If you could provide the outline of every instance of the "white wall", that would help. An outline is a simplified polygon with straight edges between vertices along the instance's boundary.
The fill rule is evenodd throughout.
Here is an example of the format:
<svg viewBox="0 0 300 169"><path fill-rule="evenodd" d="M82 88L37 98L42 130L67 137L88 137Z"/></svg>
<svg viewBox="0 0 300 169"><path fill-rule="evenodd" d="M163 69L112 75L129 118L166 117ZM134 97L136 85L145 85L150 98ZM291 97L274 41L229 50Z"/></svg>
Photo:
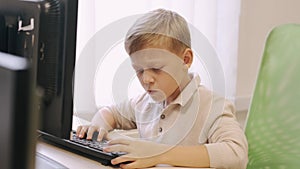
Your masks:
<svg viewBox="0 0 300 169"><path fill-rule="evenodd" d="M120 71L124 62L128 60L128 56L124 50L122 41L128 28L129 18L135 14L140 14L151 9L164 8L177 11L191 23L192 45L195 53L194 62L191 67L190 71L199 73L201 77L201 83L218 92L225 95L230 99L234 99L236 88L236 67L238 27L240 0L227 0L221 1L213 0L196 0L188 3L184 0L173 2L130 0L135 6L130 5L130 3L122 3L117 7L114 5L120 1L116 0L104 3L93 0L79 1L77 45L77 52L74 91L74 109L75 113L95 112L97 108L104 105L108 105L115 101L117 95L127 95L127 83L120 86L118 80L118 90L112 89L115 83L111 83L119 76L125 77L125 74L119 75L119 69ZM136 92L137 87L132 87L130 82L130 90L128 94L130 97L131 91ZM138 81L133 79L132 82L136 81L139 85ZM223 76L230 77L225 79ZM200 11L197 7L201 7Z"/></svg>
<svg viewBox="0 0 300 169"><path fill-rule="evenodd" d="M257 75L266 37L272 28L278 25L286 23L300 23L300 0L241 0L241 10L239 36L238 58L237 73L238 71L236 86L236 102L237 110L242 111L248 108L253 91ZM85 44L96 31L97 23L91 23L83 25L78 25L78 29L87 33L77 38L79 39L78 43ZM92 13L96 13L93 3L87 3L92 0L86 0L78 3L80 3L80 10L87 14ZM95 107L95 103L87 98L85 98L88 103L84 109L87 107ZM93 19L82 16L84 18L78 18L91 21ZM82 93L79 92L74 94L80 97ZM78 48L78 54L83 49Z"/></svg>
<svg viewBox="0 0 300 169"><path fill-rule="evenodd" d="M247 108L252 95L258 71L261 58L263 52L264 46L265 41L268 34L272 28L278 25L286 23L300 23L300 0L242 0L241 7L240 25L239 38L238 65L237 90L237 99L236 103L239 110Z"/></svg>

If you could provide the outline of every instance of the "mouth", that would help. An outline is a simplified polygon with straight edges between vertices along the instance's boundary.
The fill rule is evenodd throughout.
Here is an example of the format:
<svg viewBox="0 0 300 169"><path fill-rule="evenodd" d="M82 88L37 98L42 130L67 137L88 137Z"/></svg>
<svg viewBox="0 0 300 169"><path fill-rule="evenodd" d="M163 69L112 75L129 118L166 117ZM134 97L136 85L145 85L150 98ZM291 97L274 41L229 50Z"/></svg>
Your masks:
<svg viewBox="0 0 300 169"><path fill-rule="evenodd" d="M147 89L149 90L146 90L149 95L150 95L153 100L160 102L164 100L165 99L165 95L159 90L153 90Z"/></svg>
<svg viewBox="0 0 300 169"><path fill-rule="evenodd" d="M157 90L149 89L147 91L148 94L153 95L156 93L156 94L159 93Z"/></svg>

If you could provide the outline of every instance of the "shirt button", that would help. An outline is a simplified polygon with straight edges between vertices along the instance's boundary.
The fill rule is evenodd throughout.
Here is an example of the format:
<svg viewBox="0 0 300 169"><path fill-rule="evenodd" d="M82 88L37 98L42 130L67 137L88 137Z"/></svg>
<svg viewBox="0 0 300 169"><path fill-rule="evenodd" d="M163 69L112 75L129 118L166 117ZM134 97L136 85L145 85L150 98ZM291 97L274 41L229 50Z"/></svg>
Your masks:
<svg viewBox="0 0 300 169"><path fill-rule="evenodd" d="M160 127L159 130L159 132L162 132L162 127Z"/></svg>
<svg viewBox="0 0 300 169"><path fill-rule="evenodd" d="M165 115L163 113L160 117L161 119L165 119Z"/></svg>

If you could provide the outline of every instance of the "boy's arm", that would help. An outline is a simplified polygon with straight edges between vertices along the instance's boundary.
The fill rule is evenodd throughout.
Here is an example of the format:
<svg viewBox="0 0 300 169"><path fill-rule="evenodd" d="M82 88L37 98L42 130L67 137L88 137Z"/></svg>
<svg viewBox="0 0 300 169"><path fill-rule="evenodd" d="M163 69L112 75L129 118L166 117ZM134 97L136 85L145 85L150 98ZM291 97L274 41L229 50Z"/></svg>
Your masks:
<svg viewBox="0 0 300 169"><path fill-rule="evenodd" d="M92 127L93 126L97 126L98 128L102 128L108 131L109 131L115 128L116 124L113 114L108 108L104 107L105 108L101 108L94 116L91 122Z"/></svg>
<svg viewBox="0 0 300 169"><path fill-rule="evenodd" d="M209 143L205 145L210 158L210 163L211 167L217 168L221 168L223 166L227 166L223 168L245 169L248 161L248 146L246 137L243 131L239 126L239 124L232 115L224 113L224 114L218 121L219 123L215 129L211 131L211 134L209 138Z"/></svg>
<svg viewBox="0 0 300 169"><path fill-rule="evenodd" d="M242 128L241 127L235 116L235 110L233 104L225 99L224 109L222 113L209 120L205 130L208 130L208 143L205 145L210 159L210 166L216 168L224 168L241 169L245 169L247 165L248 161L248 146L247 139Z"/></svg>
<svg viewBox="0 0 300 169"><path fill-rule="evenodd" d="M227 168L234 168L239 169L246 168L248 158L243 156L248 153L240 152L244 150L242 147L236 148L241 145L230 142L223 142L221 143L213 143L204 145L188 146L176 146L168 151L162 154L156 158L158 160L158 164L168 164L174 166L191 167L210 168L208 167L218 168L222 167ZM214 160L218 159L217 162L210 160L210 154L214 159ZM213 151L218 152L216 153L208 152ZM208 150L208 146L210 149Z"/></svg>
<svg viewBox="0 0 300 169"><path fill-rule="evenodd" d="M142 168L155 166L159 164L167 164L172 166L191 167L209 167L210 163L209 162L209 157L205 145L185 146L176 146L157 143L150 141L143 140L137 139L116 139L109 142L110 146L104 148L104 151L109 152L122 151L127 153L112 160L112 164L117 164L127 162L131 162L127 164L121 164L121 168Z"/></svg>
<svg viewBox="0 0 300 169"><path fill-rule="evenodd" d="M136 128L134 112L133 108L135 104L135 100L131 99L129 101L125 101L118 104L107 107L103 107L96 113L92 119L91 124L87 126L79 126L77 129L77 134L80 138L84 138L86 136L87 139L92 139L93 134L96 130L97 131L99 132L97 140L101 141L104 136L110 131L114 129L131 129Z"/></svg>
<svg viewBox="0 0 300 169"><path fill-rule="evenodd" d="M159 163L162 164L169 164L173 166L193 167L200 167L204 168L206 167L210 167L210 165L209 156L205 146L203 145L197 145L195 146L176 146L163 154L159 155L161 156L156 159L160 159Z"/></svg>

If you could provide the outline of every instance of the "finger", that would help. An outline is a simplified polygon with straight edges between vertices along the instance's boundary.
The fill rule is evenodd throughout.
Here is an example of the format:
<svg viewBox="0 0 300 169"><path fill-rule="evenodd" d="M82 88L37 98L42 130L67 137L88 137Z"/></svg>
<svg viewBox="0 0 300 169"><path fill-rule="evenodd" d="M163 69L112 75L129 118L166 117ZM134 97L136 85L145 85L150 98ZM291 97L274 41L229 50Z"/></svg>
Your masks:
<svg viewBox="0 0 300 169"><path fill-rule="evenodd" d="M125 169L138 168L136 164L136 162L132 162L128 163L126 162L128 161L124 162L121 164L120 163L120 168Z"/></svg>
<svg viewBox="0 0 300 169"><path fill-rule="evenodd" d="M86 126L81 126L81 128L78 134L78 137L83 138L86 136L86 132L88 127Z"/></svg>
<svg viewBox="0 0 300 169"><path fill-rule="evenodd" d="M94 126L89 126L88 128L87 135L86 139L91 140L93 136L94 132L98 129Z"/></svg>
<svg viewBox="0 0 300 169"><path fill-rule="evenodd" d="M103 138L107 135L108 131L106 129L102 128L100 128L99 131L98 138L97 136L97 141L99 141L99 142L103 140Z"/></svg>
<svg viewBox="0 0 300 169"><path fill-rule="evenodd" d="M111 160L111 163L114 165L122 163L126 163L127 164L135 162L134 161L134 159L123 156L119 156L121 157L117 157ZM125 164L120 164L123 165Z"/></svg>
<svg viewBox="0 0 300 169"><path fill-rule="evenodd" d="M76 136L78 136L79 138L79 134L82 128L82 126L78 126L76 132Z"/></svg>
<svg viewBox="0 0 300 169"><path fill-rule="evenodd" d="M151 162L147 162L147 160L145 161L146 160L133 159L132 160L128 160L124 162L120 163L120 168L125 169L141 168L147 168L155 166L156 164L150 161Z"/></svg>

